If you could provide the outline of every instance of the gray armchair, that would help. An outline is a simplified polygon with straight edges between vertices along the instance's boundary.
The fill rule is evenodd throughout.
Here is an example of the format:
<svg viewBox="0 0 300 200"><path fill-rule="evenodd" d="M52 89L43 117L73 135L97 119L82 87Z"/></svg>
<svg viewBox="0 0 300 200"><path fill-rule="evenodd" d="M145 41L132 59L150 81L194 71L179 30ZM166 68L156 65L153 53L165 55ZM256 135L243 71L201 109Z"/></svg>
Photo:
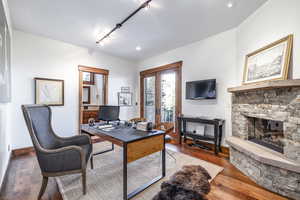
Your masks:
<svg viewBox="0 0 300 200"><path fill-rule="evenodd" d="M82 173L82 178L83 194L86 194L86 167L88 162L91 157L92 149L92 143L90 137L84 134L66 138L60 137L54 133L51 124L51 117L52 115L50 107L43 105L22 105L22 109L26 124L30 134L36 153L43 177L43 182L39 194L38 199L40 199L45 191L48 181L48 177L62 176L63 175L78 173Z"/></svg>

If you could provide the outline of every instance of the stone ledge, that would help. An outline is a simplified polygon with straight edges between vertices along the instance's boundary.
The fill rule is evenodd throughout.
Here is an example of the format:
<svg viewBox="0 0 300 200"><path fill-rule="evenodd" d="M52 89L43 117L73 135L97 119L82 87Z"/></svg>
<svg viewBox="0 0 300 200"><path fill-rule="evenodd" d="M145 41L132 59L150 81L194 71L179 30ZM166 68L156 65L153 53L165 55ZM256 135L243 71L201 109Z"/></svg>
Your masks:
<svg viewBox="0 0 300 200"><path fill-rule="evenodd" d="M283 88L300 87L300 79L294 79L292 80L280 80L261 82L263 83L250 84L236 87L228 88L228 92L234 93L239 92L244 92L256 90L263 89L268 89Z"/></svg>
<svg viewBox="0 0 300 200"><path fill-rule="evenodd" d="M265 164L292 171L295 172L300 173L300 164L286 158L281 154L251 142L235 137L230 137L226 139L226 142L231 146L251 157L256 160Z"/></svg>

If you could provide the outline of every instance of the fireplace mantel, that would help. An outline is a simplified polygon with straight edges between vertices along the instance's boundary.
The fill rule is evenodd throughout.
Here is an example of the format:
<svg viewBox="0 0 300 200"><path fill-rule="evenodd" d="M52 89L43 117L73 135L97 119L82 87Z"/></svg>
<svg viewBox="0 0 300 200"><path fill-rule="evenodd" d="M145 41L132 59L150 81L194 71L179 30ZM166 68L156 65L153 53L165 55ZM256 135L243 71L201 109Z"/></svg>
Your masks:
<svg viewBox="0 0 300 200"><path fill-rule="evenodd" d="M240 86L236 87L228 88L228 92L233 93L243 92L259 90L267 89L284 88L300 87L300 79L294 79L290 80L278 80L263 82L255 84L252 84Z"/></svg>

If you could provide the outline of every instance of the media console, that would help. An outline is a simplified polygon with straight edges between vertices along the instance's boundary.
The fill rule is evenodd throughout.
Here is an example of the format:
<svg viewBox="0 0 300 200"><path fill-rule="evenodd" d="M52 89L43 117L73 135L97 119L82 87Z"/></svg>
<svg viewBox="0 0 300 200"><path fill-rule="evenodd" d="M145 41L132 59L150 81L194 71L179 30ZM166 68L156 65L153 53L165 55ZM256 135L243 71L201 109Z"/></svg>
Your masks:
<svg viewBox="0 0 300 200"><path fill-rule="evenodd" d="M187 137L192 138L194 141L194 145L205 149L209 149L209 148L203 145L196 144L197 139L198 140L207 141L213 141L215 146L214 151L217 156L219 152L222 152L221 147L221 146L223 127L225 120L221 119L211 119L204 117L193 117L181 116L177 118L178 122L178 127L180 135L180 144L182 144L182 135L184 138L184 144L186 141ZM188 122L195 123L206 124L213 125L214 127L214 136L196 134L190 131L187 131L187 124Z"/></svg>

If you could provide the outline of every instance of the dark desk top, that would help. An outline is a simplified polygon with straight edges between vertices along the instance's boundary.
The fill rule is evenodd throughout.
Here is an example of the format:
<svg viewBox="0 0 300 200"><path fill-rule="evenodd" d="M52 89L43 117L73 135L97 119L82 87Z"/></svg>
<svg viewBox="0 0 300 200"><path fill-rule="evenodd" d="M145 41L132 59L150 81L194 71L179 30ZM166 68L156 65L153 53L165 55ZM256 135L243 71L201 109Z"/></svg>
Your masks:
<svg viewBox="0 0 300 200"><path fill-rule="evenodd" d="M81 130L85 132L89 133L93 135L100 135L98 136L104 135L109 136L123 142L127 143L154 136L158 135L162 135L166 133L163 131L158 130L148 131L142 131L129 127L123 125L115 126L114 125L115 129L108 131L106 131L102 129L96 128L100 125L96 123L96 125L92 127L87 124L83 124L82 126L81 124Z"/></svg>

